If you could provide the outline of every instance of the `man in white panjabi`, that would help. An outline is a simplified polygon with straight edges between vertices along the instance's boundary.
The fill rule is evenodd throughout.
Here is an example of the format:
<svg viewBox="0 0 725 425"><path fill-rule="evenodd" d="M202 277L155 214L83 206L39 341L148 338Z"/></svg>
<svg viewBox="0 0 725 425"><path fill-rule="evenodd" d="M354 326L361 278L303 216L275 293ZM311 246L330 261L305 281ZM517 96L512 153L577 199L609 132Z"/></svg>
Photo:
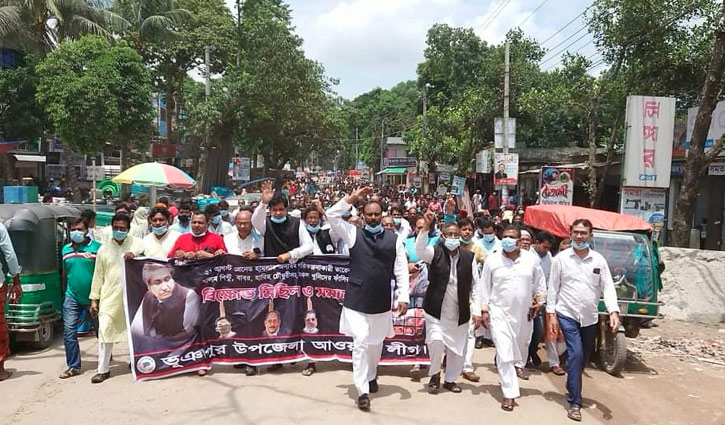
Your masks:
<svg viewBox="0 0 725 425"><path fill-rule="evenodd" d="M370 404L369 393L378 392L377 373L377 365L382 352L384 338L394 336L393 321L391 308L392 298L390 283L394 277L398 287L398 314L403 315L407 312L409 284L409 276L405 249L402 240L394 232L383 229L381 224L382 208L377 202L368 202L363 209L365 224L364 228L359 228L343 220L343 214L350 209L351 205L363 199L372 192L372 187L365 187L357 190L331 207L326 214L333 232L340 236L350 249L350 273L340 320L340 332L353 338L352 360L353 364L353 378L358 394L357 406L362 410L369 410Z"/></svg>
<svg viewBox="0 0 725 425"><path fill-rule="evenodd" d="M504 411L512 411L514 407L514 399L520 396L518 381L517 377L525 378L523 371L515 366L528 356L528 345L533 326L532 320L545 300L546 283L539 259L532 252L521 250L520 233L518 228L509 226L503 231L502 251L489 256L486 261L481 275L482 287L482 319L484 327L490 327L496 350L496 362L504 399L501 406Z"/></svg>
<svg viewBox="0 0 725 425"><path fill-rule="evenodd" d="M457 223L448 223L444 225L441 241L436 246L428 245L429 230L435 220L435 215L430 211L425 214L425 228L418 233L415 245L415 251L419 258L429 265L429 285L423 302L426 324L426 341L431 362L429 373L430 379L427 390L432 393L437 393L440 388L440 374L444 351L446 355L446 364L444 388L454 393L461 393L461 388L453 381L463 372L465 347L468 339L471 310L470 302L472 294L476 294L473 306L475 328L480 326L479 275L479 266L472 251L460 249L460 231Z"/></svg>

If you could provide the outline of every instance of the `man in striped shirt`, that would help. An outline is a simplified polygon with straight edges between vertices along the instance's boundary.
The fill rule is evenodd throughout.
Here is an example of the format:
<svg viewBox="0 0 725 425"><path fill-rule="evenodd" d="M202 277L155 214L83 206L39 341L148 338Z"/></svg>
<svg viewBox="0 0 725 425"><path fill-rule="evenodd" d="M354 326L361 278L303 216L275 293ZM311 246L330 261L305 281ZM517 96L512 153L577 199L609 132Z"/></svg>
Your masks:
<svg viewBox="0 0 725 425"><path fill-rule="evenodd" d="M63 247L62 253L63 263L63 281L65 289L65 298L63 304L64 340L67 368L60 376L61 379L66 379L80 374L81 365L80 352L77 334L77 329L80 313L90 305L89 297L95 266L97 253L101 246L100 243L91 239L88 232L88 223L82 218L78 218L71 221L70 234L71 242Z"/></svg>

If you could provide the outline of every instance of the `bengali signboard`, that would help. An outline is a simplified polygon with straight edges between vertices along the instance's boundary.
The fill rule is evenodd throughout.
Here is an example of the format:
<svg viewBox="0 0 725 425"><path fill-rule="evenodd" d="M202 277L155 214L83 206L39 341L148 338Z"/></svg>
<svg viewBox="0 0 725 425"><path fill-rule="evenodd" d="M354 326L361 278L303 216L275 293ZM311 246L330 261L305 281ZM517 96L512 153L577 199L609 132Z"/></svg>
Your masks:
<svg viewBox="0 0 725 425"><path fill-rule="evenodd" d="M621 194L620 213L638 217L653 224L663 223L666 205L666 189L652 188L623 187Z"/></svg>
<svg viewBox="0 0 725 425"><path fill-rule="evenodd" d="M574 170L569 168L562 168L545 166L541 168L539 187L539 205L572 205L573 199L574 175Z"/></svg>
<svg viewBox="0 0 725 425"><path fill-rule="evenodd" d="M493 179L494 185L506 185L515 186L517 183L518 169L519 161L518 154L510 154L496 153L494 160L494 175Z"/></svg>
<svg viewBox="0 0 725 425"><path fill-rule="evenodd" d="M249 262L236 255L224 255L212 259L190 262L144 258L124 261L124 303L129 336L132 370L136 380L155 379L201 369L208 369L214 364L238 364L265 365L305 361L351 361L352 340L339 332L339 322L349 271L349 258L344 256L310 256L292 264L280 264L273 258ZM394 337L385 340L380 364L428 364L423 311L420 307L425 288L418 289L418 280L411 279L411 307L403 318L393 315Z"/></svg>
<svg viewBox="0 0 725 425"><path fill-rule="evenodd" d="M492 151L490 149L486 149L476 154L475 163L476 173L481 173L486 174L491 173L491 155Z"/></svg>
<svg viewBox="0 0 725 425"><path fill-rule="evenodd" d="M413 167L417 165L417 160L413 157L389 157L384 159L386 166L392 167Z"/></svg>
<svg viewBox="0 0 725 425"><path fill-rule="evenodd" d="M464 188L466 183L466 178L461 176L454 176L453 179L453 183L450 192L455 195L459 196L463 196L464 192Z"/></svg>
<svg viewBox="0 0 725 425"><path fill-rule="evenodd" d="M504 144L503 140L504 138L504 122L503 118L499 117L494 119L494 145L496 149L502 149ZM512 149L515 148L516 130L516 118L508 118L508 148Z"/></svg>
<svg viewBox="0 0 725 425"><path fill-rule="evenodd" d="M628 96L626 114L627 114L625 148L625 160L623 172L622 186L651 187L667 188L670 184L670 171L674 128L675 98L643 96Z"/></svg>

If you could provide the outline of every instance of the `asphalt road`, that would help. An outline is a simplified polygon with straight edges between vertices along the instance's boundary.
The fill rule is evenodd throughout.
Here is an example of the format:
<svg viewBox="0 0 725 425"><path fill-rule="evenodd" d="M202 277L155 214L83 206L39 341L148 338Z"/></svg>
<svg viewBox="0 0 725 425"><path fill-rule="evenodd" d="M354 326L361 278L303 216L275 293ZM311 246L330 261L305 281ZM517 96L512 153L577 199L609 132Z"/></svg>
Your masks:
<svg viewBox="0 0 725 425"><path fill-rule="evenodd" d="M355 396L350 365L335 362L319 364L317 374L307 378L300 374L304 365L286 366L281 371L248 377L230 366L216 366L208 376L185 375L151 382L134 383L127 366L128 354L126 347L118 347L114 355L111 379L101 384L90 384L96 363L96 338L82 338L83 375L62 381L57 376L64 368L64 352L61 338L57 338L52 347L43 351L18 350L5 364L15 374L10 380L0 383L0 424L18 425L23 424L177 424L181 423L246 424L417 424L433 422L437 424L569 424L565 411L564 378L544 371L533 371L530 380L521 382L522 394L514 413L500 410L501 393L493 363L494 349L476 350L475 361L481 382L475 384L459 380L463 393L455 394L443 391L436 396L425 392L426 377L412 377L407 366L380 367L380 392L372 396L372 412L361 412L355 406ZM583 423L680 425L689 424L725 424L725 368L667 356L658 356L643 360L638 356L631 356L622 377L613 377L593 368L585 371ZM644 335L700 335L712 338L723 338L718 329L673 322L661 322L659 327L644 331Z"/></svg>

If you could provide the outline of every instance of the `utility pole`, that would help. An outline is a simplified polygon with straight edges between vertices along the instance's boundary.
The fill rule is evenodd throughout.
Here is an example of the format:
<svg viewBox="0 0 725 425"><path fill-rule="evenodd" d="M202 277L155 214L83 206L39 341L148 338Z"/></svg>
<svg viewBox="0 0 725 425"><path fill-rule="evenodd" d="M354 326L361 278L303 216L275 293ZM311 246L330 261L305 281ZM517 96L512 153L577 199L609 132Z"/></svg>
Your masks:
<svg viewBox="0 0 725 425"><path fill-rule="evenodd" d="M210 73L211 75L210 66L210 51L211 47L207 45L204 49L205 49L205 95L207 99L210 95L211 91L210 80Z"/></svg>
<svg viewBox="0 0 725 425"><path fill-rule="evenodd" d="M242 41L241 18L241 0L236 0L237 16L237 25L238 49L236 63L238 69L241 65L241 61Z"/></svg>
<svg viewBox="0 0 725 425"><path fill-rule="evenodd" d="M384 119L382 119L381 122L381 131L380 152L380 167L381 175L380 173L381 179L381 185L384 184L385 175L381 173L384 169L384 150L385 146L384 133Z"/></svg>
<svg viewBox="0 0 725 425"><path fill-rule="evenodd" d="M355 170L358 170L359 158L359 131L358 127L356 127L355 140L356 140L355 147Z"/></svg>
<svg viewBox="0 0 725 425"><path fill-rule="evenodd" d="M508 137L509 103L510 64L509 57L509 42L505 41L504 60L504 86L503 109L503 153L508 155L509 151ZM508 186L504 185L502 188L501 198L503 204L508 202Z"/></svg>

